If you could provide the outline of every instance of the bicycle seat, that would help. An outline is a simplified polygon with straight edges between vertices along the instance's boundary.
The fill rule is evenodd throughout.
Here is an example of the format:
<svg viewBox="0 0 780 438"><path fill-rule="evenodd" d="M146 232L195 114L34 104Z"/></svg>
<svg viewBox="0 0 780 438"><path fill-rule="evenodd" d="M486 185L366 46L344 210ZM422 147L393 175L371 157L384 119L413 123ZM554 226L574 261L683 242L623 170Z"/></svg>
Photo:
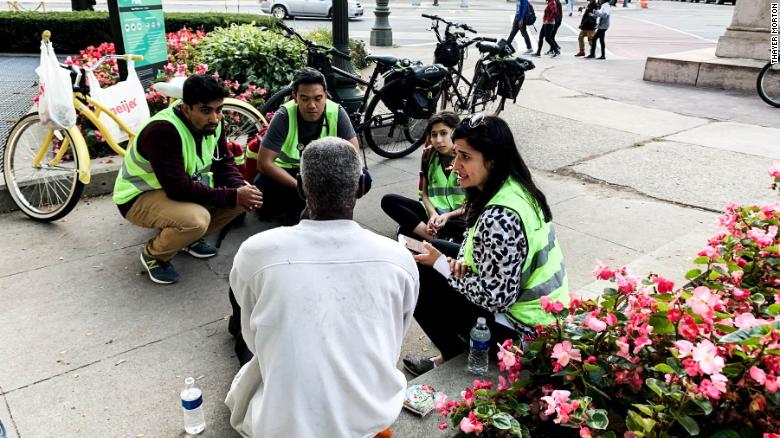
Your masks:
<svg viewBox="0 0 780 438"><path fill-rule="evenodd" d="M374 61L378 63L389 65L391 66L396 64L398 62L398 58L394 56L390 55L370 55L366 57L366 61Z"/></svg>
<svg viewBox="0 0 780 438"><path fill-rule="evenodd" d="M489 42L481 41L476 44L477 49L483 53L488 53L491 55L496 55L507 56L512 53L512 49L508 46L506 42L493 43Z"/></svg>
<svg viewBox="0 0 780 438"><path fill-rule="evenodd" d="M153 84L152 87L154 90L162 94L167 97L178 99L183 99L183 85L187 77L183 76L178 76L173 78L168 82L161 82Z"/></svg>

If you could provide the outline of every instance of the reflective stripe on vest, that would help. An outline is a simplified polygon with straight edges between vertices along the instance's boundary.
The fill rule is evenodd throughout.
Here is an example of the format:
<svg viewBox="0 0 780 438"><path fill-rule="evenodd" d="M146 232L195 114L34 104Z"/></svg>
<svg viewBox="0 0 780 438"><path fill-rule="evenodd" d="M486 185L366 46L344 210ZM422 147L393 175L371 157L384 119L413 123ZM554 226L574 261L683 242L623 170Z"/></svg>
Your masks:
<svg viewBox="0 0 780 438"><path fill-rule="evenodd" d="M246 155L245 153L240 154L242 155L234 156L234 160L237 166L238 165L239 166L244 164Z"/></svg>
<svg viewBox="0 0 780 438"><path fill-rule="evenodd" d="M196 146L194 137L184 122L174 113L174 108L170 107L159 112L145 123L128 148L114 186L113 201L117 204L124 204L146 191L159 190L161 186L149 162L137 152L137 141L142 131L148 124L158 121L165 121L171 123L176 129L182 142L182 154L185 172L195 180L210 187L214 184L211 168L212 161L222 130L222 123L218 124L215 134L202 137L201 143L201 157L196 156Z"/></svg>
<svg viewBox="0 0 780 438"><path fill-rule="evenodd" d="M286 139L280 149L278 156L275 160L275 164L280 167L290 169L300 168L300 156L298 128L298 107L296 101L292 100L283 105L287 112L288 118L288 130ZM339 105L328 99L325 106L325 116L320 138L328 136L336 136L338 123L339 109Z"/></svg>
<svg viewBox="0 0 780 438"><path fill-rule="evenodd" d="M505 315L509 320L529 326L534 326L538 324L546 325L554 322L554 318L542 309L539 300L543 296L550 296L551 301L560 301L567 305L569 301L568 282L562 255L552 223L544 222L542 212L537 208L532 196L515 179L509 178L485 207L495 205L504 206L517 214L522 221L528 243L528 253L521 271L520 286L521 290L516 302L512 304ZM469 231L464 245L464 257L467 264L474 272L478 272L473 259L473 237L477 223Z"/></svg>
<svg viewBox="0 0 780 438"><path fill-rule="evenodd" d="M465 201L465 193L462 188L458 185L456 172L451 171L448 176L442 168L439 153L434 150L428 160L427 189L428 197L438 214L441 214L453 211L461 207Z"/></svg>

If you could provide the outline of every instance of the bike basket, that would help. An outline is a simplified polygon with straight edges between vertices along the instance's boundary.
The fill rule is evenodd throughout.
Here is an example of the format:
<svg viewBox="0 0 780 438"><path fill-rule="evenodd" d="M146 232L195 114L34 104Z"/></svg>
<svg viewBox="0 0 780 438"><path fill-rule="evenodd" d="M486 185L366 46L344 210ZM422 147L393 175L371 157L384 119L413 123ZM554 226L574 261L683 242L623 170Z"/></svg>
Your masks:
<svg viewBox="0 0 780 438"><path fill-rule="evenodd" d="M434 54L434 62L442 65L446 67L452 67L456 66L460 58L460 50L456 41L452 40L448 40L437 44Z"/></svg>

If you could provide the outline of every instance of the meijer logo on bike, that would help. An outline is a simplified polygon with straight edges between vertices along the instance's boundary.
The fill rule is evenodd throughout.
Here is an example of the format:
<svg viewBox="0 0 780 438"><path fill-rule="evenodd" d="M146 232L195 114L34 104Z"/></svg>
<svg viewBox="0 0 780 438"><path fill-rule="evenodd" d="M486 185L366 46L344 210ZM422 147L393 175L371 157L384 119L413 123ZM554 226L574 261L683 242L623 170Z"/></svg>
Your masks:
<svg viewBox="0 0 780 438"><path fill-rule="evenodd" d="M131 112L137 105L135 98L130 101L123 100L120 104L115 107L111 108L111 110L114 114L127 113Z"/></svg>

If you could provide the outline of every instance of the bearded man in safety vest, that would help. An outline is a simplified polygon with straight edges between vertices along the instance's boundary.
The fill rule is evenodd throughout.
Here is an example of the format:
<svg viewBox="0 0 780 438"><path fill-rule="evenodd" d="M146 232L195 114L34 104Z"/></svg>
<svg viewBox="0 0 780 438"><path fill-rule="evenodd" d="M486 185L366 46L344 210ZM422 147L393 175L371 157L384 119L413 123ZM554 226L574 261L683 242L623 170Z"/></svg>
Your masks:
<svg viewBox="0 0 780 438"><path fill-rule="evenodd" d="M292 100L282 105L274 115L267 131L262 140L257 163L259 173L254 182L264 194L264 205L259 214L261 220L277 220L286 225L296 224L306 203L299 195L297 177L299 172L301 152L310 141L325 137L338 137L348 141L359 149L357 137L348 115L340 105L328 99L326 79L319 71L309 67L305 67L295 72L291 86L292 90Z"/></svg>
<svg viewBox="0 0 780 438"><path fill-rule="evenodd" d="M222 124L222 108L227 92L220 82L209 76L194 75L188 78L183 84L183 102L179 105L162 110L149 120L130 144L115 183L113 198L123 216L133 224L143 227L160 229L160 233L146 243L141 254L141 261L152 281L161 284L176 283L180 277L170 262L180 250L200 259L214 257L217 252L216 248L206 242L203 236L217 230L245 211L261 208L263 200L261 192L243 179L229 150Z"/></svg>

